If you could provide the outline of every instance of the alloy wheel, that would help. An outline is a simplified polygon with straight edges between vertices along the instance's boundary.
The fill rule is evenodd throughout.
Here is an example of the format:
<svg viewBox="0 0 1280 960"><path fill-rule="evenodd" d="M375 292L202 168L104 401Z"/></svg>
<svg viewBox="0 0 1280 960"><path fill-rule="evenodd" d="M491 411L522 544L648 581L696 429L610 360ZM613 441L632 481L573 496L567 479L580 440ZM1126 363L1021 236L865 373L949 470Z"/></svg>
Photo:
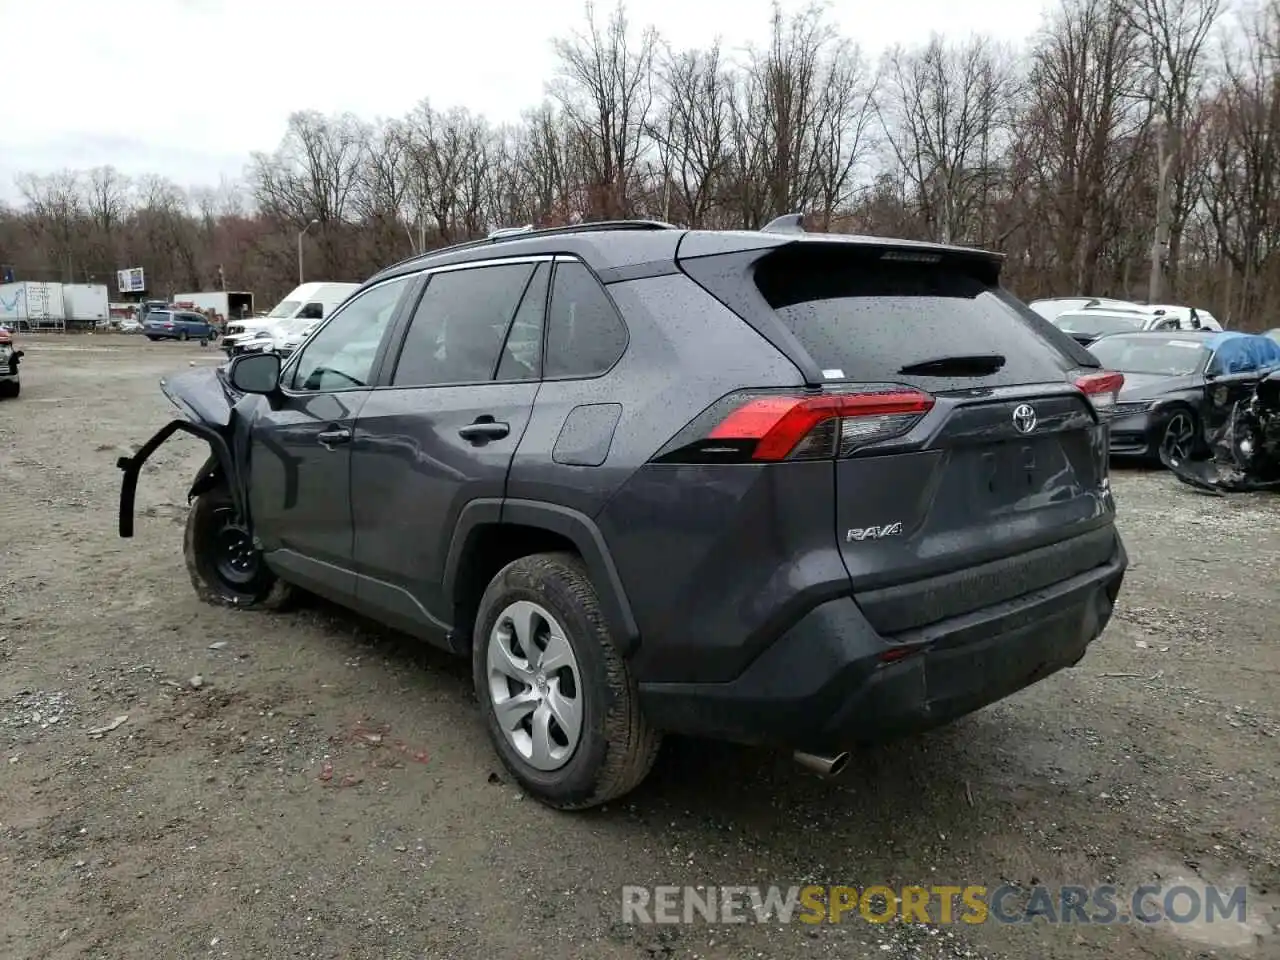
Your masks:
<svg viewBox="0 0 1280 960"><path fill-rule="evenodd" d="M1195 432L1192 417L1184 411L1176 411L1167 423L1160 446L1175 461L1184 462L1190 459L1195 445Z"/></svg>

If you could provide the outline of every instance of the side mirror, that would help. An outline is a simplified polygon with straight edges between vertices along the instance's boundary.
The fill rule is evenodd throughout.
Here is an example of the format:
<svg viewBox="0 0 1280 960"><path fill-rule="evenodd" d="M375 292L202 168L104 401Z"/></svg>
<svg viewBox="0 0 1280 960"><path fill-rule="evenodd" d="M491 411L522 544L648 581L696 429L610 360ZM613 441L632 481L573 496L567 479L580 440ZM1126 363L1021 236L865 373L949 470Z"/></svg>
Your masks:
<svg viewBox="0 0 1280 960"><path fill-rule="evenodd" d="M235 357L231 362L228 378L232 386L238 391L244 393L266 395L274 393L278 389L281 370L281 358L273 353L253 353Z"/></svg>
<svg viewBox="0 0 1280 960"><path fill-rule="evenodd" d="M22 350L14 351L13 356L18 359L20 359L25 356L25 352Z"/></svg>

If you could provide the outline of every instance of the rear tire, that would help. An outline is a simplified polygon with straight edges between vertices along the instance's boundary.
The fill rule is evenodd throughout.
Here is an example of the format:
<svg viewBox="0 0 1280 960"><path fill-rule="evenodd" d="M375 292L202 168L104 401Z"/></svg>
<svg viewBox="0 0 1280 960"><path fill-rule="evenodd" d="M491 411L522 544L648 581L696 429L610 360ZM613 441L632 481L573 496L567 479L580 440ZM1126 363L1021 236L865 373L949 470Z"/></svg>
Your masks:
<svg viewBox="0 0 1280 960"><path fill-rule="evenodd" d="M191 503L184 535L184 558L193 587L199 598L213 605L276 610L284 608L293 600L295 592L290 585L276 577L267 567L260 552L252 544L250 536L237 522L233 503L226 486L219 486L200 495Z"/></svg>
<svg viewBox="0 0 1280 960"><path fill-rule="evenodd" d="M580 560L570 553L548 553L528 556L509 563L493 578L480 601L473 641L473 681L492 744L509 773L534 798L554 809L577 810L593 807L628 793L642 782L653 766L662 736L648 725L640 710L637 686L611 637L594 588ZM560 717L578 718L576 731L561 726ZM545 734L540 750L537 732L539 717ZM498 704L509 704L502 713L511 720L500 722Z"/></svg>

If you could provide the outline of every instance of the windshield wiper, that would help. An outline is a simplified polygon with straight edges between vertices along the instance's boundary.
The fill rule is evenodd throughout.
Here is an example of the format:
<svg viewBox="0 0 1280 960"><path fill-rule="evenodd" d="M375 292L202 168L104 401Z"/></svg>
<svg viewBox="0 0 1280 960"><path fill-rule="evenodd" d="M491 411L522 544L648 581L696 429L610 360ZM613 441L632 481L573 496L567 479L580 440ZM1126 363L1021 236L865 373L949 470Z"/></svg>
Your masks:
<svg viewBox="0 0 1280 960"><path fill-rule="evenodd" d="M933 376L980 376L992 373L1002 368L1007 361L1003 355L991 354L975 354L940 357L907 365L898 370L898 374Z"/></svg>

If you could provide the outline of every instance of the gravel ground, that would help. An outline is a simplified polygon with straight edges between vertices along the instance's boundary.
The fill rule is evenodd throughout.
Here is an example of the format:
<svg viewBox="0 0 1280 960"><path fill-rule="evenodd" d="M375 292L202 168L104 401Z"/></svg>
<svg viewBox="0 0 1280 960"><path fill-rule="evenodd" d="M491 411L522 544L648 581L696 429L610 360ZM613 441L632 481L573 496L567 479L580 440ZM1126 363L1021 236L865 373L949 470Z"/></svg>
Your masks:
<svg viewBox="0 0 1280 960"><path fill-rule="evenodd" d="M1201 498L1161 472L1116 471L1114 482L1132 563L1114 624L1081 665L940 732L857 755L840 781L817 781L779 754L672 739L647 783L623 802L585 815L556 814L527 799L500 773L478 720L466 665L318 603L284 616L211 609L194 599L180 557L186 487L205 452L184 435L162 448L142 478L135 540L116 537L117 457L140 443L170 415L156 382L163 373L218 360L215 350L102 336L25 338L24 396L0 403L0 957L43 957L605 957L1149 958L1280 956L1280 622L1280 497ZM620 921L623 884L807 884L1021 885L1214 883L1249 886L1245 925L872 925L628 925Z"/></svg>

